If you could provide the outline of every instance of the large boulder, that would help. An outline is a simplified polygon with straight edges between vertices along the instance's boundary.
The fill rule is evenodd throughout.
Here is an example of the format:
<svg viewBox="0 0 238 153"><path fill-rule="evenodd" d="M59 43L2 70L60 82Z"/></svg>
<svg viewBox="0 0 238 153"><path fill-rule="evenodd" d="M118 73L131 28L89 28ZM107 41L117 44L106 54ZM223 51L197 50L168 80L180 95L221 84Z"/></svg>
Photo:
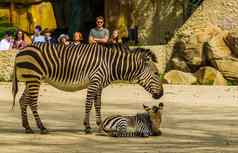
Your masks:
<svg viewBox="0 0 238 153"><path fill-rule="evenodd" d="M167 72L164 77L165 81L170 84L185 85L189 85L198 83L197 82L197 78L191 73L187 73L180 71L176 70L172 70L168 72Z"/></svg>
<svg viewBox="0 0 238 153"><path fill-rule="evenodd" d="M169 64L169 65L168 69L172 69L170 70L174 69L179 70L185 72L191 72L191 70L185 61L179 57L176 57L172 58Z"/></svg>
<svg viewBox="0 0 238 153"><path fill-rule="evenodd" d="M212 67L206 66L207 67L202 67L195 73L194 74L197 78L199 83L201 84L210 85L227 85L227 81L225 80L223 76L219 71Z"/></svg>
<svg viewBox="0 0 238 153"><path fill-rule="evenodd" d="M238 57L238 28L237 28L235 29L234 29L228 32L227 36L224 38L224 40L226 44L230 49L234 55Z"/></svg>
<svg viewBox="0 0 238 153"><path fill-rule="evenodd" d="M221 33L208 42L206 48L208 54L208 58L211 64L222 73L225 78L229 80L238 80L238 58L236 58L233 56L231 51L224 41L224 38L226 38L228 34L229 33L223 32L225 33Z"/></svg>
<svg viewBox="0 0 238 153"><path fill-rule="evenodd" d="M175 34L173 38L168 44L169 48L168 46L167 62L169 62L172 57L173 53L173 47L176 42L183 33L187 33L187 37L189 39L187 40L197 38L193 35L196 35L201 32L205 29L209 28L210 25L213 25L219 27L223 30L229 30L234 28L238 26L238 5L237 0L204 0L202 3L196 10L192 15ZM200 54L198 54L198 59L194 60L198 63L201 61ZM200 51L198 50L196 49L196 51Z"/></svg>
<svg viewBox="0 0 238 153"><path fill-rule="evenodd" d="M219 34L215 36L208 42L208 46L206 47L209 47L205 49L207 49L208 58L212 60L212 59L216 59L223 58L231 56L231 51L224 41L224 38L227 37L227 32L220 32Z"/></svg>
<svg viewBox="0 0 238 153"><path fill-rule="evenodd" d="M238 81L238 59L233 57L227 57L225 58L217 59L212 62L213 64L216 68L217 69L222 73L225 78L229 80L233 80Z"/></svg>
<svg viewBox="0 0 238 153"><path fill-rule="evenodd" d="M200 29L197 29L194 33L190 33L190 31L184 31L180 33L180 37L178 41L181 43L179 44L183 43L185 45L179 45L183 48L179 49L180 51L180 55L178 56L182 56L186 61L186 63L192 67L198 67L203 64L204 64L205 60L204 52L204 43L209 41L210 40L215 36L219 34L222 30L215 26L208 24L207 26ZM177 41L175 45L178 44Z"/></svg>

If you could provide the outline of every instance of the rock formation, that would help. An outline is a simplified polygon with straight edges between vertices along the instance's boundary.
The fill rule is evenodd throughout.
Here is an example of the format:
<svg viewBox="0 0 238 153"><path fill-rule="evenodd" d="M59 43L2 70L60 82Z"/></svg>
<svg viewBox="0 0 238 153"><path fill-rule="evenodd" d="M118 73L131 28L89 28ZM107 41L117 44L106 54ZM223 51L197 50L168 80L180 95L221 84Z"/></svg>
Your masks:
<svg viewBox="0 0 238 153"><path fill-rule="evenodd" d="M214 82L211 84L226 84L222 77L228 80L234 80L238 82L238 75L236 71L238 68L238 56L238 52L237 48L238 44L238 36L237 32L238 24L238 4L236 0L232 0L228 1L224 0L204 0L204 1L193 14L185 23L176 33L172 39L164 49L167 55L167 70L180 70L186 72L190 72L194 73L197 78L198 76L198 82L202 84L207 84L207 82ZM200 73L205 73L213 70L212 74L213 78L212 79ZM203 66L211 66L217 70L209 68ZM215 81L218 79L219 81ZM222 75L221 77L220 72Z"/></svg>

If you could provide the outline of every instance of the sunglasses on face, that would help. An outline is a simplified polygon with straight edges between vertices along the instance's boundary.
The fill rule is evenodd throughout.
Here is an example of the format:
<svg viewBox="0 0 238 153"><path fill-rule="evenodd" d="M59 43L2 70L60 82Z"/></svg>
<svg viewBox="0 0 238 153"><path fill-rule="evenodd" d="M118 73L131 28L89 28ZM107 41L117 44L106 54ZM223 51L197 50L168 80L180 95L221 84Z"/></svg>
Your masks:
<svg viewBox="0 0 238 153"><path fill-rule="evenodd" d="M98 24L102 24L104 22L102 21L97 21Z"/></svg>

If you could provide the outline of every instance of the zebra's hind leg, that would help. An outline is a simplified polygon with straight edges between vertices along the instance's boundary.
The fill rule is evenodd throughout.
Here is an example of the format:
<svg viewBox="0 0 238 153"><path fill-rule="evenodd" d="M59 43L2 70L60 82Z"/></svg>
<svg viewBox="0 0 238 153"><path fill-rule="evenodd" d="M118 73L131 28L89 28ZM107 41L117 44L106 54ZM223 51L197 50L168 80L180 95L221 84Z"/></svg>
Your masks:
<svg viewBox="0 0 238 153"><path fill-rule="evenodd" d="M40 130L42 135L43 134L47 134L48 133L48 129L44 127L43 123L42 122L38 113L37 107L37 103L36 106L32 104L31 107L30 105L33 114L36 121L37 126Z"/></svg>
<svg viewBox="0 0 238 153"><path fill-rule="evenodd" d="M31 82L27 83L28 93L30 97L31 100L30 107L34 116L37 126L40 129L41 133L42 134L47 134L48 132L48 131L44 126L42 122L38 113L38 103L37 105L38 97L39 93L40 83L39 81L33 81L35 82Z"/></svg>
<svg viewBox="0 0 238 153"><path fill-rule="evenodd" d="M30 128L27 115L27 108L29 101L30 103L30 99L31 98L27 97L27 93L26 89L25 89L19 101L21 110L22 124L22 125L25 129L25 133L34 133L32 129Z"/></svg>

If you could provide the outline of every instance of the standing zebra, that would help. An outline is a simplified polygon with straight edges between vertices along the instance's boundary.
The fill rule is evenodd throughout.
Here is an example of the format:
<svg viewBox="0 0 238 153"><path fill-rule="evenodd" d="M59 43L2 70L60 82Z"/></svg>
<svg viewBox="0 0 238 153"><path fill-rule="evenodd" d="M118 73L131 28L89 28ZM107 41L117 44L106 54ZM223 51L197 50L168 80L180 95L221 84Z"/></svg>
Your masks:
<svg viewBox="0 0 238 153"><path fill-rule="evenodd" d="M146 112L144 113L138 113L134 116L128 116L116 115L108 117L104 120L101 126L101 127L105 133L106 133L110 136L118 137L139 136L143 136L141 137L148 136L157 136L162 134L160 130L160 127L162 119L162 114L161 110L163 109L163 103L160 103L159 106L154 106L151 108L147 106L143 105L144 108Z"/></svg>
<svg viewBox="0 0 238 153"><path fill-rule="evenodd" d="M59 89L66 91L75 91L87 88L87 95L85 107L85 113L84 124L86 132L90 132L90 128L89 117L92 106L94 104L96 112L96 122L98 126L101 124L101 95L103 88L109 85L112 81L119 80L135 81L139 84L144 87L145 90L152 94L152 97L156 99L160 98L163 94L163 88L159 78L159 74L154 62L156 62L156 56L149 50L138 48L131 51L127 48L121 46L117 47L108 48L101 45L93 44L67 45L67 46L58 44L40 43L36 43L21 50L16 54L12 90L13 96L13 107L15 104L15 99L18 89L17 81L24 81L26 84L25 90L20 99L20 103L22 119L22 123L26 133L33 133L33 132L29 125L27 117L27 107L30 106L37 124L38 128L40 128L42 134L49 132L42 123L37 110L37 101L41 82L44 81Z"/></svg>

